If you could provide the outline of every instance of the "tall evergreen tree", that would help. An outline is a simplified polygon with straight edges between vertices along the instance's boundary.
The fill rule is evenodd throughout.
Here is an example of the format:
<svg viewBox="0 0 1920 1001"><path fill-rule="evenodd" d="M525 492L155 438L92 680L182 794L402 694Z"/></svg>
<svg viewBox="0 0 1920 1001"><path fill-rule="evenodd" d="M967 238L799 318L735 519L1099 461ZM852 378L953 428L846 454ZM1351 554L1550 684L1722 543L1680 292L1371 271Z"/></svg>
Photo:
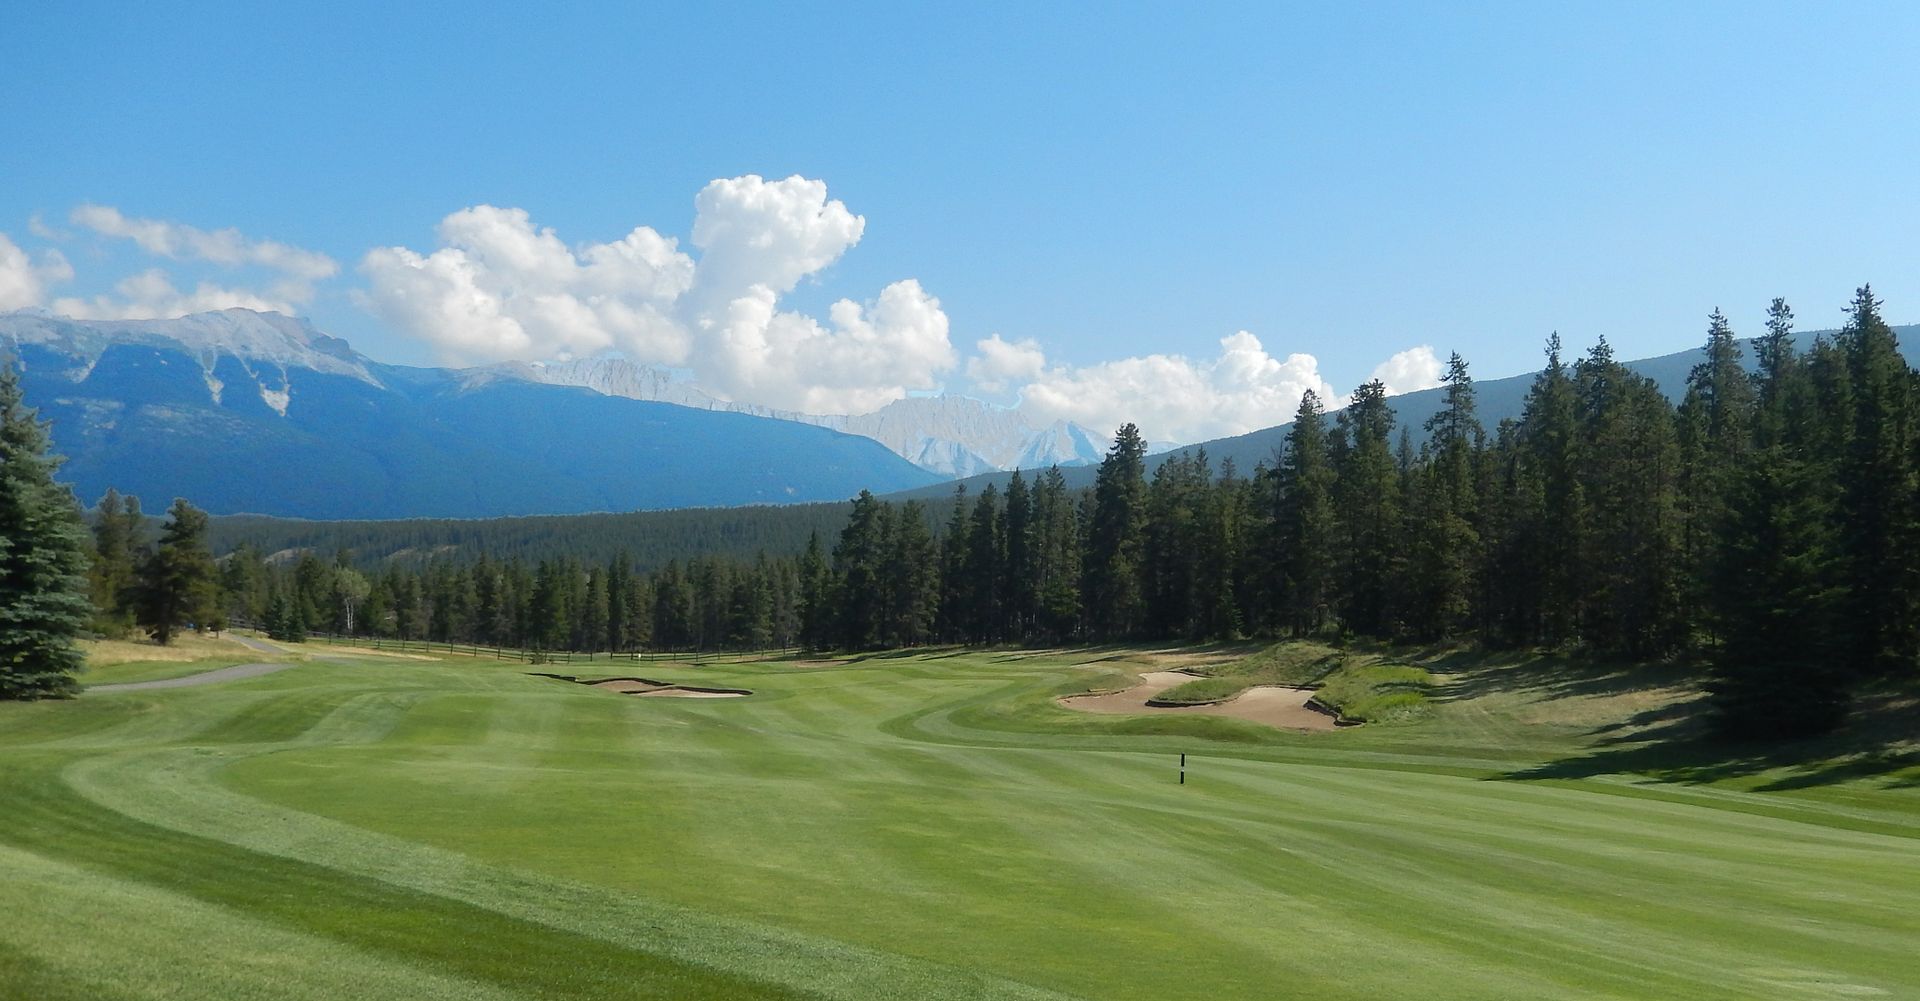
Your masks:
<svg viewBox="0 0 1920 1001"><path fill-rule="evenodd" d="M1014 637L1025 637L1032 628L1038 606L1033 496L1021 471L1016 469L1010 478L1005 496L1004 531L1006 559L1005 612L1007 627Z"/></svg>
<svg viewBox="0 0 1920 1001"><path fill-rule="evenodd" d="M833 552L833 570L839 584L836 590L839 605L836 637L840 646L855 650L868 649L878 644L881 637L881 620L887 605L884 589L885 545L892 511L864 489L853 503L848 522Z"/></svg>
<svg viewBox="0 0 1920 1001"><path fill-rule="evenodd" d="M1074 634L1081 616L1080 587L1082 550L1078 515L1059 467L1053 465L1039 480L1034 496L1036 614L1039 631L1047 640L1060 641Z"/></svg>
<svg viewBox="0 0 1920 1001"><path fill-rule="evenodd" d="M970 627L969 529L972 509L965 485L956 485L950 516L939 542L940 550L939 597L936 624L936 633L947 642L964 640Z"/></svg>
<svg viewBox="0 0 1920 1001"><path fill-rule="evenodd" d="M1144 441L1135 425L1127 423L1117 431L1114 443L1097 470L1084 561L1084 602L1091 630L1096 639L1109 640L1135 636L1144 621L1141 579L1145 514Z"/></svg>
<svg viewBox="0 0 1920 1001"><path fill-rule="evenodd" d="M50 455L47 427L27 405L13 367L0 363L0 699L28 699L67 696L78 690L73 676L84 664L75 642L94 614L88 591L89 539L79 508L70 490L52 480L60 460Z"/></svg>
<svg viewBox="0 0 1920 1001"><path fill-rule="evenodd" d="M1382 382L1375 380L1356 389L1349 404L1339 415L1340 452L1335 481L1335 509L1342 537L1339 549L1342 555L1340 599L1342 618L1360 633L1377 636L1389 634L1395 616L1391 605L1392 581L1403 572L1404 555L1398 531L1401 519L1399 481L1394 465L1391 440L1395 417Z"/></svg>
<svg viewBox="0 0 1920 1001"><path fill-rule="evenodd" d="M931 639L939 597L937 551L924 506L917 501L907 501L892 520L892 532L887 544L882 574L887 608L883 630L888 644L901 646L917 646Z"/></svg>
<svg viewBox="0 0 1920 1001"><path fill-rule="evenodd" d="M122 635L132 627L132 605L143 522L137 498L123 498L116 490L109 488L97 506L94 528L94 553L90 578L90 593L96 609L95 624L98 631L111 635Z"/></svg>
<svg viewBox="0 0 1920 1001"><path fill-rule="evenodd" d="M817 649L829 647L832 643L835 617L832 604L834 598L832 577L817 532L809 535L807 547L801 558L799 570L800 606L799 612L801 641L804 646Z"/></svg>
<svg viewBox="0 0 1920 1001"><path fill-rule="evenodd" d="M1001 624L1004 607L1005 543L997 488L991 483L982 489L973 507L966 542L966 562L965 613L962 617L969 640L980 643L994 643L1002 638Z"/></svg>
<svg viewBox="0 0 1920 1001"><path fill-rule="evenodd" d="M183 499L177 499L169 510L169 517L158 544L141 569L136 619L159 644L169 644L181 626L205 627L209 618L218 612L218 574L207 545L208 517Z"/></svg>
<svg viewBox="0 0 1920 1001"><path fill-rule="evenodd" d="M1850 701L1844 632L1839 628L1845 590L1837 585L1835 524L1818 464L1807 461L1795 446L1782 443L1763 447L1734 474L1709 593L1721 640L1713 652L1709 690L1722 730L1735 737L1771 739L1819 734L1838 726Z"/></svg>
<svg viewBox="0 0 1920 1001"><path fill-rule="evenodd" d="M1717 309L1710 316L1705 360L1692 369L1678 414L1680 557L1689 611L1703 606L1708 580L1707 568L1717 526L1724 520L1724 506L1730 479L1750 445L1753 400L1752 383L1741 364L1741 352L1727 318Z"/></svg>
<svg viewBox="0 0 1920 1001"><path fill-rule="evenodd" d="M1303 396L1288 436L1286 452L1279 469L1278 550L1284 581L1281 603L1283 620L1296 637L1318 629L1332 613L1337 555L1334 504L1334 473L1329 455L1323 414L1317 394L1309 389Z"/></svg>
<svg viewBox="0 0 1920 1001"><path fill-rule="evenodd" d="M1920 601L1920 553L1916 553L1916 485L1914 481L1912 375L1898 350L1897 335L1880 316L1880 303L1866 285L1857 291L1838 342L1845 358L1851 404L1847 446L1841 454L1843 583L1845 587L1844 626L1851 639L1850 658L1860 669L1884 674L1912 670L1920 640L1920 622L1916 622L1916 606Z"/></svg>
<svg viewBox="0 0 1920 1001"><path fill-rule="evenodd" d="M1413 586L1407 620L1414 633L1425 640L1452 635L1466 626L1471 617L1480 539L1472 519L1477 511L1473 451L1484 434L1476 415L1474 387L1465 361L1454 352L1443 380L1445 403L1427 423L1432 460L1418 477L1413 510L1412 554Z"/></svg>

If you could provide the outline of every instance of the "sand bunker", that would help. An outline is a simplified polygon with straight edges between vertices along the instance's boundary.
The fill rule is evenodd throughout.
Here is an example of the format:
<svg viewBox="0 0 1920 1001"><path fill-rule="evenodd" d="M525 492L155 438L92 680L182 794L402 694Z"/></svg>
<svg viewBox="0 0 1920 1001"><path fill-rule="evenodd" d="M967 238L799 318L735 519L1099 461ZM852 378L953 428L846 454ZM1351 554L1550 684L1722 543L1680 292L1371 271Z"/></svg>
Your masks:
<svg viewBox="0 0 1920 1001"><path fill-rule="evenodd" d="M586 680L572 676L534 672L532 676L556 679L590 686L613 692L650 697L707 698L737 698L753 694L750 690L706 687L681 685L641 678L631 677Z"/></svg>
<svg viewBox="0 0 1920 1001"><path fill-rule="evenodd" d="M1159 706L1147 704L1162 692L1194 679L1196 675L1175 671L1158 671L1142 674L1140 684L1122 691L1063 697L1057 700L1061 706L1079 711L1106 714L1179 714L1231 717L1283 728L1303 730L1332 730L1338 725L1335 716L1308 705L1313 690L1278 686L1257 686L1228 701L1194 706Z"/></svg>

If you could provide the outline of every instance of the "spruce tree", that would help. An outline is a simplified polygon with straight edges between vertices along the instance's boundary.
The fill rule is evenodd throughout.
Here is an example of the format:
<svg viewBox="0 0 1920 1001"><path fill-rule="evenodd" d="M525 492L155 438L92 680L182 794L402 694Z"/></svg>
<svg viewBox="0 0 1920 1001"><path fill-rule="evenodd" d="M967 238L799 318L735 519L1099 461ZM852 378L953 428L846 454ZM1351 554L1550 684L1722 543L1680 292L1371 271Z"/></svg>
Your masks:
<svg viewBox="0 0 1920 1001"><path fill-rule="evenodd" d="M834 619L831 604L833 599L831 574L817 532L810 533L807 546L800 560L799 600L800 640L802 645L815 650L831 646Z"/></svg>
<svg viewBox="0 0 1920 1001"><path fill-rule="evenodd" d="M884 631L889 645L914 646L925 643L931 637L939 598L936 546L928 523L924 505L917 501L907 501L898 511L892 522L892 534L887 542L882 574L887 604Z"/></svg>
<svg viewBox="0 0 1920 1001"><path fill-rule="evenodd" d="M1678 411L1680 558L1690 618L1704 602L1708 581L1707 569L1716 527L1721 522L1729 481L1750 445L1753 399L1752 382L1740 364L1741 352L1727 318L1717 308L1710 316L1705 360L1690 371L1685 397Z"/></svg>
<svg viewBox="0 0 1920 1001"><path fill-rule="evenodd" d="M1336 565L1333 469L1328 455L1324 419L1317 394L1310 390L1304 393L1288 436L1285 456L1279 470L1278 552L1283 570L1282 616L1294 636L1301 636L1317 630L1330 615Z"/></svg>
<svg viewBox="0 0 1920 1001"><path fill-rule="evenodd" d="M1036 611L1040 631L1049 640L1062 641L1075 633L1080 619L1081 545L1078 513L1067 489L1064 476L1057 466L1052 466L1039 480L1034 496Z"/></svg>
<svg viewBox="0 0 1920 1001"><path fill-rule="evenodd" d="M1006 558L1005 616L1012 639L1024 639L1028 635L1035 617L1038 600L1038 590L1035 573L1033 496L1021 471L1016 469L1009 480L1005 497L1004 529Z"/></svg>
<svg viewBox="0 0 1920 1001"><path fill-rule="evenodd" d="M1586 524L1586 502L1580 475L1580 444L1575 386L1561 355L1562 343L1556 331L1548 340L1546 365L1529 390L1518 432L1517 491L1531 506L1519 528L1526 536L1517 549L1524 559L1520 572L1527 580L1526 591L1535 596L1526 628L1531 641L1555 647L1575 637L1580 616L1583 538Z"/></svg>
<svg viewBox="0 0 1920 1001"><path fill-rule="evenodd" d="M52 480L60 460L50 454L47 428L27 406L14 368L0 364L0 699L29 699L67 696L78 690L73 675L84 666L84 657L74 642L94 615L88 587L89 537L72 492Z"/></svg>
<svg viewBox="0 0 1920 1001"><path fill-rule="evenodd" d="M1428 468L1421 473L1413 498L1411 603L1407 613L1410 627L1421 639L1437 639L1455 633L1470 621L1475 593L1474 574L1479 564L1480 541L1473 519L1478 510L1472 454L1484 434L1476 415L1474 387L1465 361L1454 352L1444 377L1445 405L1427 422L1432 458Z"/></svg>
<svg viewBox="0 0 1920 1001"><path fill-rule="evenodd" d="M1339 416L1340 449L1335 484L1335 508L1340 526L1342 563L1340 597L1343 620L1359 633L1376 636L1388 635L1393 615L1389 598L1393 579L1402 571L1404 556L1399 536L1400 512L1399 478L1394 467L1391 440L1395 417L1382 382L1375 380L1356 389L1347 408Z"/></svg>
<svg viewBox="0 0 1920 1001"><path fill-rule="evenodd" d="M968 538L972 507L964 484L958 484L955 489L950 516L939 541L940 553L939 596L935 631L945 641L952 642L965 640L969 627L970 587Z"/></svg>
<svg viewBox="0 0 1920 1001"><path fill-rule="evenodd" d="M1134 636L1142 623L1143 601L1140 576L1143 553L1146 485L1144 475L1145 444L1137 427L1129 422L1117 431L1114 443L1097 470L1084 558L1084 601L1093 636L1104 641Z"/></svg>
<svg viewBox="0 0 1920 1001"><path fill-rule="evenodd" d="M109 488L97 506L94 528L94 554L90 579L91 596L96 609L95 629L103 634L123 636L133 625L132 604L137 573L137 557L142 521L137 498L123 498L116 490Z"/></svg>
<svg viewBox="0 0 1920 1001"><path fill-rule="evenodd" d="M1847 599L1844 609L1845 627L1853 642L1849 653L1857 669L1882 675L1912 668L1917 642L1916 604L1920 602L1920 553L1916 553L1915 527L1917 516L1912 450L1914 438L1911 372L1898 351L1897 335L1879 314L1880 303L1867 285L1857 291L1838 342L1845 356L1851 403L1848 440L1840 465L1843 568Z"/></svg>
<svg viewBox="0 0 1920 1001"><path fill-rule="evenodd" d="M1735 475L1728 497L1727 516L1715 554L1711 599L1721 640L1710 657L1713 671L1708 687L1722 732L1742 739L1772 739L1820 734L1840 725L1849 702L1847 651L1840 625L1846 592L1837 583L1835 525L1818 465L1800 458L1794 445L1779 444L1760 449Z"/></svg>
<svg viewBox="0 0 1920 1001"><path fill-rule="evenodd" d="M886 601L884 590L885 541L890 529L891 509L877 501L869 491L863 490L854 501L847 523L833 552L832 565L838 584L836 590L839 606L836 638L838 645L855 650L869 649L878 644Z"/></svg>
<svg viewBox="0 0 1920 1001"><path fill-rule="evenodd" d="M208 517L183 499L175 500L158 544L141 568L136 620L159 644L167 645L182 626L204 628L210 617L218 611L218 572L207 546Z"/></svg>
<svg viewBox="0 0 1920 1001"><path fill-rule="evenodd" d="M1605 653L1642 655L1664 652L1674 641L1678 603L1674 501L1675 455L1673 410L1650 381L1619 364L1604 337L1576 367L1581 493L1587 507L1581 540L1580 638Z"/></svg>

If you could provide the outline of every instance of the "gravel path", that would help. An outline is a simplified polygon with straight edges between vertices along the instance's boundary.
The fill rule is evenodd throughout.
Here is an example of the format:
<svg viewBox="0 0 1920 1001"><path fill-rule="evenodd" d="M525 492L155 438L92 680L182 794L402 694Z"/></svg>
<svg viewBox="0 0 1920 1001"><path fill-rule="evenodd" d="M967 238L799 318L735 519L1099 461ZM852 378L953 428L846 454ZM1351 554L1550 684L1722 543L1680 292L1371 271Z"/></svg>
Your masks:
<svg viewBox="0 0 1920 1001"><path fill-rule="evenodd" d="M189 687L259 676L295 666L298 662L242 664L182 677L150 681L89 686L85 691L98 692L130 691ZM281 648L260 640L229 634L229 638L256 652L275 654L284 652Z"/></svg>
<svg viewBox="0 0 1920 1001"><path fill-rule="evenodd" d="M299 665L297 661L296 662L258 663L237 665L188 676L152 681L101 685L87 687L86 692L103 692L130 691L187 687L221 682L263 675Z"/></svg>

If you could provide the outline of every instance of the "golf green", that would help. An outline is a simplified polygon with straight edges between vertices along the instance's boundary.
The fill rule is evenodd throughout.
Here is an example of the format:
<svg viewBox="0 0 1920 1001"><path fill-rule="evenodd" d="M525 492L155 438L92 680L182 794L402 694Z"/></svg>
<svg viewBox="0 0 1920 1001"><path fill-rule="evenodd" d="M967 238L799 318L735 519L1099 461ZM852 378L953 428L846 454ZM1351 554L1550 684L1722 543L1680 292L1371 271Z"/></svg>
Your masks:
<svg viewBox="0 0 1920 1001"><path fill-rule="evenodd" d="M486 662L308 663L267 675L190 688L89 694L73 701L0 707L0 998L923 998L1700 999L1920 997L1920 781L1911 767L1788 783L1763 770L1679 778L1607 773L1605 705L1469 678L1443 691L1429 720L1297 735L1226 718L1094 717L1058 707L1052 696L1150 671L1145 655L1111 651L1031 654L949 652L840 662L649 666L638 673L668 682L752 690L744 699L627 696ZM1587 714L1548 712L1557 697Z"/></svg>

